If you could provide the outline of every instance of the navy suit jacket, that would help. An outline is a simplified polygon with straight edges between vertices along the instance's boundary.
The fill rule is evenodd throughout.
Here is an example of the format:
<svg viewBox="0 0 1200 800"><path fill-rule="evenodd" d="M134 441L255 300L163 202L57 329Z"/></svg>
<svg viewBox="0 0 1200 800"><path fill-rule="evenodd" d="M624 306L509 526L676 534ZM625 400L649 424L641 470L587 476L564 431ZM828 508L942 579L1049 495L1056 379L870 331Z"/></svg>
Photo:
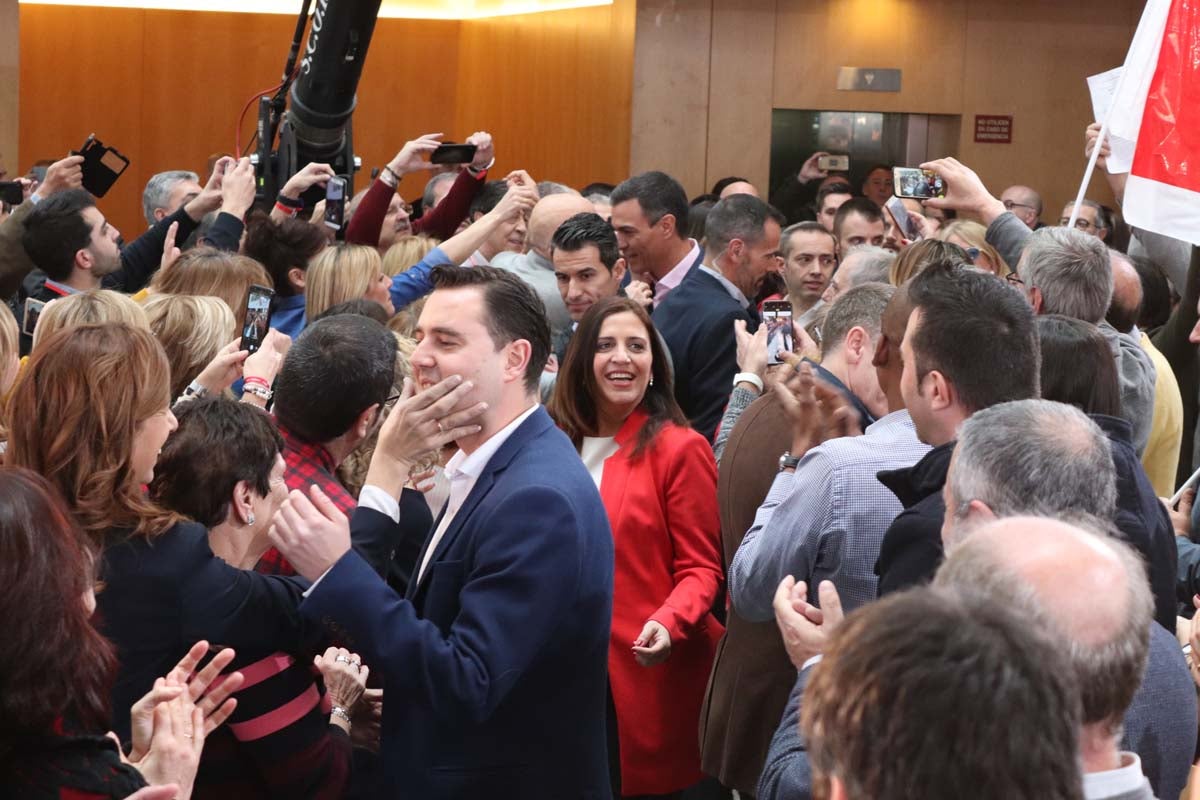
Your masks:
<svg viewBox="0 0 1200 800"><path fill-rule="evenodd" d="M711 441L714 436L732 389L732 378L737 374L736 339L733 324L738 318L745 321L751 334L757 329L759 318L754 308L744 309L717 279L696 267L691 270L684 279L653 312L653 321L668 346L674 366L675 397L694 428Z"/></svg>
<svg viewBox="0 0 1200 800"><path fill-rule="evenodd" d="M606 668L613 584L613 546L607 516L596 488L570 441L540 408L517 428L491 459L441 539L421 580L410 585L406 599L398 596L354 553L347 554L324 576L301 606L302 614L325 622L376 671L382 671L385 697L381 754L385 769L386 796L436 800L471 797L581 800L610 798L605 732Z"/></svg>
<svg viewBox="0 0 1200 800"><path fill-rule="evenodd" d="M119 668L112 695L113 728L126 740L129 735L131 705L152 688L155 678L166 675L197 640L205 639L214 645L234 647L240 652L277 651L308 653L316 649L325 631L317 624L303 618L297 610L308 582L302 578L265 575L231 566L213 554L208 542L208 531L198 523L181 522L159 536L115 539L104 550L101 576L107 586L97 596L97 626L117 647ZM388 516L360 506L351 517L351 542L373 568L382 571L392 556L399 530Z"/></svg>

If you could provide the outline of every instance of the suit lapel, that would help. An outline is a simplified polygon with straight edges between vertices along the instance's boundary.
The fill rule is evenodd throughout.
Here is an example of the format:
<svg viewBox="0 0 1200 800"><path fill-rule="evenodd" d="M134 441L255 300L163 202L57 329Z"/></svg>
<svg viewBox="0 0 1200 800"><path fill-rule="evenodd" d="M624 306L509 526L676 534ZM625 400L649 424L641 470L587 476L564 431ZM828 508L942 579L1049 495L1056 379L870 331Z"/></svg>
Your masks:
<svg viewBox="0 0 1200 800"><path fill-rule="evenodd" d="M525 444L553 425L545 409L540 407L516 429L484 467L480 475L438 543L426 569L409 593L412 598L419 592L431 573L433 565L439 561L461 532L474 511L491 489L497 477ZM418 564L423 562L425 552L430 544L427 540ZM433 527L434 532L445 513L445 508Z"/></svg>
<svg viewBox="0 0 1200 800"><path fill-rule="evenodd" d="M609 517L614 537L618 534L617 520L621 518L621 508L629 485L631 466L630 457L636 445L637 436L648 416L644 410L639 407L625 421L614 438L619 450L604 462L600 491L602 500Z"/></svg>

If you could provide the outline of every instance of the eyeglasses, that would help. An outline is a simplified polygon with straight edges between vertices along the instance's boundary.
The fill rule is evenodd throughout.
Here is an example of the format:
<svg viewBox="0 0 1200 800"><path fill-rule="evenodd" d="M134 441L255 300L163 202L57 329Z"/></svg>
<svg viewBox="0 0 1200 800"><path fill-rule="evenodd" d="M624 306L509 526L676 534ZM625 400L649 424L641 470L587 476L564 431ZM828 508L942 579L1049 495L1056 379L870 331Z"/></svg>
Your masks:
<svg viewBox="0 0 1200 800"><path fill-rule="evenodd" d="M1096 226L1091 222L1083 218L1080 218L1075 221L1074 228L1078 230L1085 231ZM1065 227L1069 226L1070 218L1065 217L1060 220L1060 226Z"/></svg>
<svg viewBox="0 0 1200 800"><path fill-rule="evenodd" d="M1002 203L1006 210L1010 211L1015 207L1027 208L1031 210L1036 210L1036 207L1028 204L1020 203L1010 200L1003 200Z"/></svg>
<svg viewBox="0 0 1200 800"><path fill-rule="evenodd" d="M387 398L384 402L383 407L388 411L392 410L401 398L401 394L397 393Z"/></svg>
<svg viewBox="0 0 1200 800"><path fill-rule="evenodd" d="M972 261L976 261L979 257L981 252L980 248L974 247L969 247L964 250Z"/></svg>
<svg viewBox="0 0 1200 800"><path fill-rule="evenodd" d="M1024 286L1025 282L1014 271L1005 276L1005 278L1009 285L1015 287Z"/></svg>

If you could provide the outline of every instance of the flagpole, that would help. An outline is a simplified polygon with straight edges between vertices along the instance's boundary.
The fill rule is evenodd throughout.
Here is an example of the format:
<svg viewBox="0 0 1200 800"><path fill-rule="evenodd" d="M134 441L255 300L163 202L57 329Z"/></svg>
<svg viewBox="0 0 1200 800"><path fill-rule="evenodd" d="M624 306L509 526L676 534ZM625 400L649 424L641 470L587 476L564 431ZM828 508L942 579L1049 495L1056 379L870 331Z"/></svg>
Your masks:
<svg viewBox="0 0 1200 800"><path fill-rule="evenodd" d="M1081 184L1075 199L1068 227L1074 228L1076 222L1079 217L1081 207L1095 170L1099 153L1106 139L1112 112L1111 108L1104 119L1095 145L1093 149ZM1126 64L1122 71L1113 95L1114 100L1121 96L1129 71Z"/></svg>

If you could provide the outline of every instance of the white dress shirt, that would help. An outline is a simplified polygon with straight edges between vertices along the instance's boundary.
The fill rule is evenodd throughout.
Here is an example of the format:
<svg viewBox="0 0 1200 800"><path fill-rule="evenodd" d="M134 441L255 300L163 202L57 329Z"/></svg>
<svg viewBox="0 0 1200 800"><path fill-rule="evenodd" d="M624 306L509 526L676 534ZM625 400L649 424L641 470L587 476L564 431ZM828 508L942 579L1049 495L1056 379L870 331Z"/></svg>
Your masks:
<svg viewBox="0 0 1200 800"><path fill-rule="evenodd" d="M469 455L460 449L446 464L445 473L450 483L449 497L441 519L425 552L417 577L420 581L441 539L491 459L518 427L541 406L536 403L488 439Z"/></svg>
<svg viewBox="0 0 1200 800"><path fill-rule="evenodd" d="M1084 795L1087 800L1099 800L1116 797L1129 798L1141 797L1152 798L1153 793L1143 772L1139 756L1135 753L1122 751L1120 755L1120 767L1114 770L1083 774L1083 783Z"/></svg>

